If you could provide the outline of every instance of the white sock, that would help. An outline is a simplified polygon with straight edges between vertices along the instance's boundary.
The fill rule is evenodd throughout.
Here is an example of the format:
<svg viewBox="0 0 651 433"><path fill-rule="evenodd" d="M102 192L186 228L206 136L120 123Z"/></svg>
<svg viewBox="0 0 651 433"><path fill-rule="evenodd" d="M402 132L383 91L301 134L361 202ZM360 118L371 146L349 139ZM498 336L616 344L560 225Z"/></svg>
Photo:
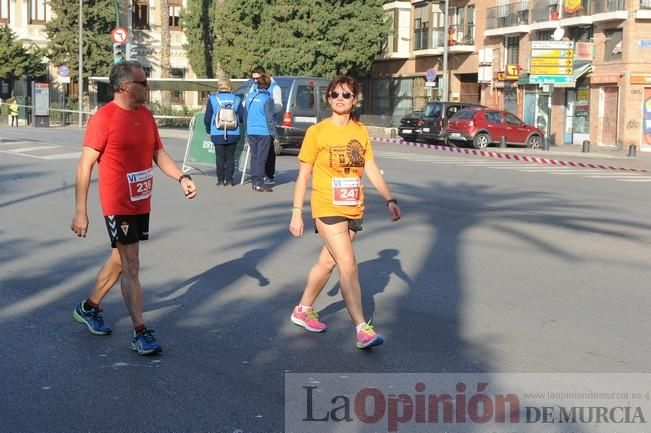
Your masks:
<svg viewBox="0 0 651 433"><path fill-rule="evenodd" d="M359 324L356 327L356 332L358 333L368 324L365 322L363 322Z"/></svg>
<svg viewBox="0 0 651 433"><path fill-rule="evenodd" d="M303 312L307 312L313 310L313 308L311 305L307 305L299 304L299 311Z"/></svg>

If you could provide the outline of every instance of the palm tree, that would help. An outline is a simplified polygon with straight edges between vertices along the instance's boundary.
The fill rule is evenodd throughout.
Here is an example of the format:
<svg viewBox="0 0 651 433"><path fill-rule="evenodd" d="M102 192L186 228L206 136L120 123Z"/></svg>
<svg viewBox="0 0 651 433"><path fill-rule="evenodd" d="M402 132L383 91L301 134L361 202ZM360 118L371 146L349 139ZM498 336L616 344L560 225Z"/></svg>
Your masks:
<svg viewBox="0 0 651 433"><path fill-rule="evenodd" d="M160 60L160 74L161 78L169 78L170 76L171 65L170 60L171 43L170 22L170 11L169 0L160 0L160 13L161 27L160 31L161 37ZM161 91L161 102L165 105L169 104L171 95L169 91Z"/></svg>

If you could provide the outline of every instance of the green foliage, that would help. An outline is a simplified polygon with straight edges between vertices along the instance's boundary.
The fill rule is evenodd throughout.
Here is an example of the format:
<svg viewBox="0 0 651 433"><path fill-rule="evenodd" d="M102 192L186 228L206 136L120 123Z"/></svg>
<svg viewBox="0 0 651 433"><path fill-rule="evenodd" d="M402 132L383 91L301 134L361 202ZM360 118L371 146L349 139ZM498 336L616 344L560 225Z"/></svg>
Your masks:
<svg viewBox="0 0 651 433"><path fill-rule="evenodd" d="M390 26L382 8L383 0L315 0L307 2L300 0L226 0L222 8L217 10L214 22L214 67L219 66L231 77L245 77L254 65L263 65L268 72L275 75L308 75L329 77L338 74L361 76L366 75L386 36L390 31Z"/></svg>
<svg viewBox="0 0 651 433"><path fill-rule="evenodd" d="M214 0L188 0L186 8L182 9L181 14L181 25L187 38L188 42L184 47L186 51L190 65L197 76L201 78L214 78L212 66L213 62L212 56L213 46L213 18L215 6Z"/></svg>
<svg viewBox="0 0 651 433"><path fill-rule="evenodd" d="M116 27L114 1L110 0L85 0L83 10L83 70L84 76L108 76L113 63L111 32ZM79 2L75 0L48 0L53 12L53 18L46 23L46 32L48 37L47 56L56 67L67 63L70 69L72 77L77 78L79 66L78 58L79 42L78 28L79 18Z"/></svg>
<svg viewBox="0 0 651 433"><path fill-rule="evenodd" d="M169 105L153 102L147 105L151 112L156 116L177 116L178 118L171 119L169 118L158 118L156 119L158 126L165 127L165 126L180 127L188 127L192 117L198 112L202 111L202 108L192 109L185 105L180 108L176 108Z"/></svg>
<svg viewBox="0 0 651 433"><path fill-rule="evenodd" d="M23 46L9 27L5 25L0 27L0 58L3 59L0 63L0 78L11 80L19 78L24 75L34 78L38 78L47 75L47 66L43 62L44 52L34 45L28 49Z"/></svg>

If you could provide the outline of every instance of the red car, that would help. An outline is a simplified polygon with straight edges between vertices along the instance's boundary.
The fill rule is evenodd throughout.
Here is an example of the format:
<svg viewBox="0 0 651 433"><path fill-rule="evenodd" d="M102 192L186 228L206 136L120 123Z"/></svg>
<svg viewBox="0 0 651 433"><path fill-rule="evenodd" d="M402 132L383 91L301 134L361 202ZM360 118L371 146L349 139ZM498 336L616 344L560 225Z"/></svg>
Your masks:
<svg viewBox="0 0 651 433"><path fill-rule="evenodd" d="M490 143L499 143L502 136L506 136L506 143L514 145L525 145L531 148L537 148L541 147L544 134L542 130L534 126L526 124L510 112L500 110L468 108L460 111L450 118L445 133L445 137L449 143L458 144L472 143L473 147L480 149L486 148Z"/></svg>

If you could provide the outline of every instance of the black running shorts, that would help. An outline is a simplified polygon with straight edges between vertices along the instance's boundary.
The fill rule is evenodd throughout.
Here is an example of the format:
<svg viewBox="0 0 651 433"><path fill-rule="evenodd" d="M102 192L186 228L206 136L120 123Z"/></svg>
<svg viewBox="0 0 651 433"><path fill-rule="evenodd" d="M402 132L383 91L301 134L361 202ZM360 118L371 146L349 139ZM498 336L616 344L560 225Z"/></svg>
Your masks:
<svg viewBox="0 0 651 433"><path fill-rule="evenodd" d="M116 248L116 242L124 245L136 243L144 240L148 240L149 236L149 213L145 214L133 215L115 215L105 216L105 221L111 243L111 248Z"/></svg>
<svg viewBox="0 0 651 433"><path fill-rule="evenodd" d="M352 219L341 216L326 216L328 217L323 217L317 218L322 222L327 225L333 225L344 221L348 221L348 230L355 232L362 231L362 224L363 220L362 218L356 219ZM315 233L319 233L316 224L316 220L314 221L315 227Z"/></svg>

